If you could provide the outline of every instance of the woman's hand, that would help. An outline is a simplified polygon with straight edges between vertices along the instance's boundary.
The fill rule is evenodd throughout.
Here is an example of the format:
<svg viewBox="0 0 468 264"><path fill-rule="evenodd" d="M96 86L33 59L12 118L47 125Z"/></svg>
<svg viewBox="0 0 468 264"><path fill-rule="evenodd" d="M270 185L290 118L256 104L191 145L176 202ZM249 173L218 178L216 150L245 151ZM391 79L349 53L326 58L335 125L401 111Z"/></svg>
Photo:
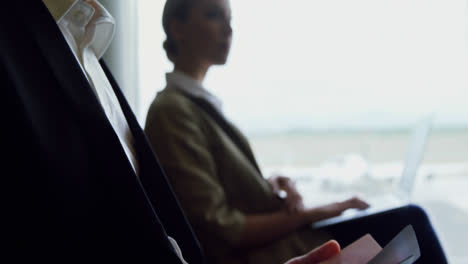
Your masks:
<svg viewBox="0 0 468 264"><path fill-rule="evenodd" d="M369 204L357 197L353 197L342 202L338 202L330 204L323 206L324 211L331 217L338 216L342 214L345 210L350 209L354 209L363 210L368 208Z"/></svg>
<svg viewBox="0 0 468 264"><path fill-rule="evenodd" d="M296 189L295 182L288 177L282 176L271 176L268 180L272 188L274 193L276 193L279 197L284 199L285 204L286 208L289 212L295 212L303 210L304 208L302 197Z"/></svg>
<svg viewBox="0 0 468 264"><path fill-rule="evenodd" d="M353 197L349 199L342 202L341 203L343 207L343 208L348 209L352 208L362 210L366 209L370 207L370 205L366 202L357 197Z"/></svg>
<svg viewBox="0 0 468 264"><path fill-rule="evenodd" d="M317 207L304 209L301 213L304 217L304 224L310 223L341 215L345 210L350 209L355 209L362 210L368 208L369 204L357 197L353 197L344 201L332 203Z"/></svg>
<svg viewBox="0 0 468 264"><path fill-rule="evenodd" d="M294 258L285 263L287 264L318 264L323 261L327 260L338 254L340 251L340 247L339 245L336 241L332 240L315 249L311 251L305 255Z"/></svg>
<svg viewBox="0 0 468 264"><path fill-rule="evenodd" d="M357 197L353 197L341 202L337 202L318 207L310 210L310 216L309 220L313 222L341 215L345 210L350 209L354 209L363 210L368 208L369 204ZM317 211L321 213L316 214Z"/></svg>

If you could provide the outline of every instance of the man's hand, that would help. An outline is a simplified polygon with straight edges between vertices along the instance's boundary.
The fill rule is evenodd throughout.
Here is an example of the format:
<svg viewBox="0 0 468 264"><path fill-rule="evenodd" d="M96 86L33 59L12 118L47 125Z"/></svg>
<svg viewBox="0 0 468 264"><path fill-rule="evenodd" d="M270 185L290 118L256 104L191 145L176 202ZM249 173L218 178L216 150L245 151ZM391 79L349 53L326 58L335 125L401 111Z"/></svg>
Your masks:
<svg viewBox="0 0 468 264"><path fill-rule="evenodd" d="M288 264L318 264L323 261L327 260L338 254L340 251L340 247L339 245L336 241L332 240L328 242L317 248L302 256L297 257L292 259L285 263Z"/></svg>
<svg viewBox="0 0 468 264"><path fill-rule="evenodd" d="M296 189L295 182L288 177L282 176L273 176L268 179L268 183L269 182L273 190L273 192L279 195L279 197L283 198L285 203L286 209L290 212L296 212L304 209L302 197Z"/></svg>

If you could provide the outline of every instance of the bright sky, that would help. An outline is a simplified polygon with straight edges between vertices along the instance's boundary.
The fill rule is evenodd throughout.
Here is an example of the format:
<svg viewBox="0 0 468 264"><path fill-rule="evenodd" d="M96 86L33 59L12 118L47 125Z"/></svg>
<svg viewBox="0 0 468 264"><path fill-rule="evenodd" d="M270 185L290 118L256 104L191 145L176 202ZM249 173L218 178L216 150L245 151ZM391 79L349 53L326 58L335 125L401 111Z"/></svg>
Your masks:
<svg viewBox="0 0 468 264"><path fill-rule="evenodd" d="M232 1L234 37L232 51L227 65L211 70L204 85L223 100L226 115L246 131L316 128L350 128L371 127L375 128L408 126L426 112L436 112L436 125L441 126L463 125L468 128L468 48L467 9L465 0L283 0ZM164 1L140 0L141 69L141 102L144 112L139 115L143 121L148 106L157 91L165 86L164 73L172 69L161 47L164 37L160 20Z"/></svg>

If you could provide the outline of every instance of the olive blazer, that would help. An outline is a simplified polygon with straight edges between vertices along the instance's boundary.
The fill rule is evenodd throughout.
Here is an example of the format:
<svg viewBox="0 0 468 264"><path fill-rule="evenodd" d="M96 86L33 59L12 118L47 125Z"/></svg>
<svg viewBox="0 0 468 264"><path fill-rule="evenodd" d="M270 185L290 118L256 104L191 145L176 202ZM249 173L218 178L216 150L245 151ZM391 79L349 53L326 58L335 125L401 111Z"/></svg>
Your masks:
<svg viewBox="0 0 468 264"><path fill-rule="evenodd" d="M169 86L157 94L149 109L146 121L145 132L157 154L175 192L201 243L210 262L215 263L282 263L288 259L304 253L329 237L317 231L303 229L274 242L254 249L244 250L236 249L245 221L245 215L250 214L270 213L281 209L283 203L273 192L270 186L261 173L248 142L241 132L210 104L202 99L190 96L174 86Z"/></svg>

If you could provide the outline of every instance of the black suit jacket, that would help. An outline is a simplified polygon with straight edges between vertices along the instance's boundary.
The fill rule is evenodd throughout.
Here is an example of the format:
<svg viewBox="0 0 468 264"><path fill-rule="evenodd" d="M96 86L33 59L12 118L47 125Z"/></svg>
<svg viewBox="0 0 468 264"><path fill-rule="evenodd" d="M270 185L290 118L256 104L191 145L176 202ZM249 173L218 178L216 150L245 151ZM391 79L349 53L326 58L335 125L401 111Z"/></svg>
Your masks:
<svg viewBox="0 0 468 264"><path fill-rule="evenodd" d="M2 234L0 239L8 245L6 252L19 262L30 260L49 263L90 262L101 260L105 262L130 260L134 263L180 263L167 238L168 234L176 239L189 263L203 263L203 257L198 243L172 191L160 166L130 108L107 68L103 66L112 84L135 139L135 146L140 169L139 178L136 177L113 129L54 20L41 0L7 1L2 4L2 14L0 18L0 82L2 94L2 138L4 142L2 163L3 170L0 187L2 196Z"/></svg>

